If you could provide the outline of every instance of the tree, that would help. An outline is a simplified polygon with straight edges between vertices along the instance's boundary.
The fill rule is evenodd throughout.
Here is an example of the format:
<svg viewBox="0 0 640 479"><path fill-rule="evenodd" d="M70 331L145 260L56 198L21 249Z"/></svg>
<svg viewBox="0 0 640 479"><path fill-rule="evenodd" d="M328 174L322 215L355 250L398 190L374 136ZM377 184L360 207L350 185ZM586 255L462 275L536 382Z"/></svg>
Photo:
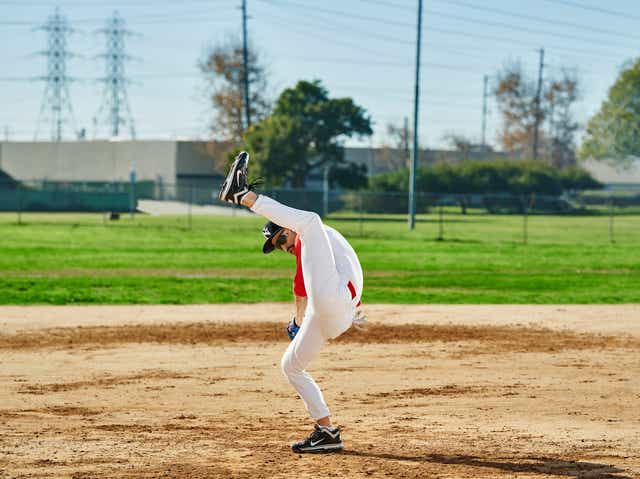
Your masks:
<svg viewBox="0 0 640 479"><path fill-rule="evenodd" d="M331 187L339 186L351 190L357 190L365 188L368 186L368 172L366 164L346 163L339 165L334 165L329 168L329 183Z"/></svg>
<svg viewBox="0 0 640 479"><path fill-rule="evenodd" d="M379 160L386 165L386 170L396 170L408 167L410 158L410 140L411 134L409 128L404 125L397 125L393 123L386 124L387 136L390 142L382 146L379 151Z"/></svg>
<svg viewBox="0 0 640 479"><path fill-rule="evenodd" d="M616 81L609 91L608 96L601 106L599 111L589 120L586 129L586 135L579 153L581 158L585 159L589 158L607 162L615 166L627 166L632 162L640 157L640 58L622 70Z"/></svg>
<svg viewBox="0 0 640 479"><path fill-rule="evenodd" d="M533 157L533 144L537 118L541 126L547 125L547 130L539 130L538 149L541 158L547 158L553 166L564 167L575 163L575 136L579 126L574 117L573 106L580 96L579 80L576 75L568 70L563 70L559 78L550 77L545 83L541 95L539 109L536 102L537 90L536 81L526 76L520 63L511 63L498 73L494 92L503 120L503 126L498 138L499 142L506 151L514 155L529 157Z"/></svg>
<svg viewBox="0 0 640 479"><path fill-rule="evenodd" d="M579 124L575 120L573 116L572 107L579 97L579 83L575 73L563 69L561 78L551 80L545 92L544 97L547 105L549 128L549 152L551 165L560 168L575 165L576 159L575 135L579 128Z"/></svg>
<svg viewBox="0 0 640 479"><path fill-rule="evenodd" d="M405 152L405 156L408 160L410 148L411 134L409 127L405 125L399 126L392 123L388 123L386 128L388 136L393 140L393 146L397 149ZM405 118L405 123L407 120Z"/></svg>
<svg viewBox="0 0 640 479"><path fill-rule="evenodd" d="M536 102L536 89L535 82L525 76L520 63L516 62L506 66L497 75L497 81L493 91L503 118L502 130L499 134L498 141L508 153L532 156L532 148L537 111ZM544 119L543 108L540 113Z"/></svg>
<svg viewBox="0 0 640 479"><path fill-rule="evenodd" d="M443 135L443 140L447 142L449 146L459 152L463 161L468 160L469 154L474 147L474 142L470 139L462 134L459 134L454 132L450 132Z"/></svg>
<svg viewBox="0 0 640 479"><path fill-rule="evenodd" d="M329 98L328 91L317 81L299 81L295 87L284 90L277 100L272 114L250 128L244 136L245 147L252 155L257 172L264 180L267 185L278 186L288 181L293 187L304 187L307 178L313 170L322 170L326 165L336 170L334 178L339 177L339 170L345 166L342 142L345 138L372 134L371 121L363 108L355 104L351 98ZM351 172L363 174L361 169L352 169Z"/></svg>
<svg viewBox="0 0 640 479"><path fill-rule="evenodd" d="M244 100L244 70L242 41L232 36L225 43L214 46L199 63L199 67L209 85L207 93L215 112L215 116L211 126L213 134L216 139L236 142L240 142L246 127ZM250 114L252 122L259 121L269 114L270 104L266 96L267 86L267 76L266 69L263 65L259 54L254 48L248 47L248 78L250 97Z"/></svg>

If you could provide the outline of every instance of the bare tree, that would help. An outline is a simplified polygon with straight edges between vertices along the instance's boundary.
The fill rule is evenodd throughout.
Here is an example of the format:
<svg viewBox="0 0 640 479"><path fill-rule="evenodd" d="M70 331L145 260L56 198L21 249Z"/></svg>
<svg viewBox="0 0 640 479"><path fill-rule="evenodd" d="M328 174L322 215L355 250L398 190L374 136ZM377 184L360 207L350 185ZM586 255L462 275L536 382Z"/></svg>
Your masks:
<svg viewBox="0 0 640 479"><path fill-rule="evenodd" d="M469 157L469 153L473 150L476 145L471 139L461 134L453 132L449 132L443 135L443 140L453 149L460 153L461 160L466 161Z"/></svg>
<svg viewBox="0 0 640 479"><path fill-rule="evenodd" d="M545 158L552 164L560 168L575 163L575 135L579 127L572 109L580 94L578 75L564 68L558 78L548 78L543 88L539 111L536 102L536 83L534 79L527 77L523 71L520 62L506 65L498 74L494 92L502 116L503 124L498 139L503 148L512 155L531 157L537 115L540 115L540 123L549 126L545 131L540 131L538 143L541 158Z"/></svg>
<svg viewBox="0 0 640 479"><path fill-rule="evenodd" d="M494 89L494 94L503 119L502 129L498 136L498 141L506 151L513 155L524 156L531 156L537 112L536 100L536 87L535 82L525 76L520 62L515 62L505 66L497 75L497 79ZM541 108L541 120L544 120L544 108Z"/></svg>
<svg viewBox="0 0 640 479"><path fill-rule="evenodd" d="M548 111L549 141L549 152L551 164L559 168L574 165L576 161L576 153L575 136L579 126L574 117L572 107L579 97L579 84L576 74L567 70L563 70L559 79L552 80L546 90L544 96Z"/></svg>
<svg viewBox="0 0 640 479"><path fill-rule="evenodd" d="M384 144L380 149L378 153L380 162L386 165L386 169L393 171L401 169L408 168L410 151L409 149L411 133L404 125L396 125L392 123L388 123L386 127L389 140L389 144Z"/></svg>
<svg viewBox="0 0 640 479"><path fill-rule="evenodd" d="M216 139L236 142L240 142L246 128L244 100L244 75L243 48L241 40L235 37L229 37L224 43L212 46L199 63L199 67L209 85L207 96L210 100L215 112L215 116L211 125L213 135ZM252 122L257 122L267 116L270 110L270 103L267 98L267 73L259 54L254 48L250 47L248 51L248 73L250 112Z"/></svg>

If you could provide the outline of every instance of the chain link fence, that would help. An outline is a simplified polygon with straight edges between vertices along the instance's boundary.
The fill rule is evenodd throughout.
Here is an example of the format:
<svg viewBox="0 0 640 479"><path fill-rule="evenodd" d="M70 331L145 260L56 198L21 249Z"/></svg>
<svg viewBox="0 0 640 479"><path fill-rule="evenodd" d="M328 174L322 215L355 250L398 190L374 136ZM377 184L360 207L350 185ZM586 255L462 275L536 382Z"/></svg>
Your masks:
<svg viewBox="0 0 640 479"><path fill-rule="evenodd" d="M252 216L247 210L217 200L218 185L203 188L202 183L179 182L175 184L149 182L55 182L44 180L0 183L0 209L3 222L38 222L50 217L41 213L78 212L86 218L98 217L106 224L124 216L130 220L147 216L172 217L173 224L189 229L194 228L194 219L215 216ZM610 193L600 191L552 196L539 195L534 193L518 195L502 194L440 194L418 193L416 197L417 229L427 228L437 240L466 239L469 224L496 223L492 231L503 229L506 237L525 243L530 241L533 231L543 231L545 222L574 218L599 218L599 225L606 221L606 235L611 243L617 240L617 219L624 225L624 233L620 238L640 238L640 224L635 224L640 216L640 192ZM408 196L406 192L331 191L297 189L265 189L264 193L283 203L297 208L314 211L331 221L342 224L353 235L363 237L372 236L384 226L407 222ZM66 215L57 215L58 222L65 221ZM75 215L72 222L82 221Z"/></svg>

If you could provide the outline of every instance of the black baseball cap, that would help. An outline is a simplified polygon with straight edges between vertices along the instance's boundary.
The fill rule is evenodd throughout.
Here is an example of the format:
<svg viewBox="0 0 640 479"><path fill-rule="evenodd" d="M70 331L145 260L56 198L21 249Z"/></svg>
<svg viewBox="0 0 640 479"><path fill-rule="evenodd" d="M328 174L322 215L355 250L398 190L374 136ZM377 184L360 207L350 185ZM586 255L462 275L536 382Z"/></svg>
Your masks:
<svg viewBox="0 0 640 479"><path fill-rule="evenodd" d="M268 221L263 227L262 232L266 240L263 246L263 253L266 254L272 252L275 248L271 240L279 231L283 229L283 227L272 222Z"/></svg>

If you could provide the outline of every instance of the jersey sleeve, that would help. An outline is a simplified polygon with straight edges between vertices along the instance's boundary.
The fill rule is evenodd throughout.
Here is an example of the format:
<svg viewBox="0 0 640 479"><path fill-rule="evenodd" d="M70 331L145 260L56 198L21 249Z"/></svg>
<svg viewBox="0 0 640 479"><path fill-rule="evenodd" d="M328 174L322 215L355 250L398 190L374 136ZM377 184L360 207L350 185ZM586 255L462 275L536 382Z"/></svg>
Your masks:
<svg viewBox="0 0 640 479"><path fill-rule="evenodd" d="M295 241L294 247L296 260L296 272L293 283L293 291L296 296L307 297L302 268L301 253L302 244L298 236Z"/></svg>

